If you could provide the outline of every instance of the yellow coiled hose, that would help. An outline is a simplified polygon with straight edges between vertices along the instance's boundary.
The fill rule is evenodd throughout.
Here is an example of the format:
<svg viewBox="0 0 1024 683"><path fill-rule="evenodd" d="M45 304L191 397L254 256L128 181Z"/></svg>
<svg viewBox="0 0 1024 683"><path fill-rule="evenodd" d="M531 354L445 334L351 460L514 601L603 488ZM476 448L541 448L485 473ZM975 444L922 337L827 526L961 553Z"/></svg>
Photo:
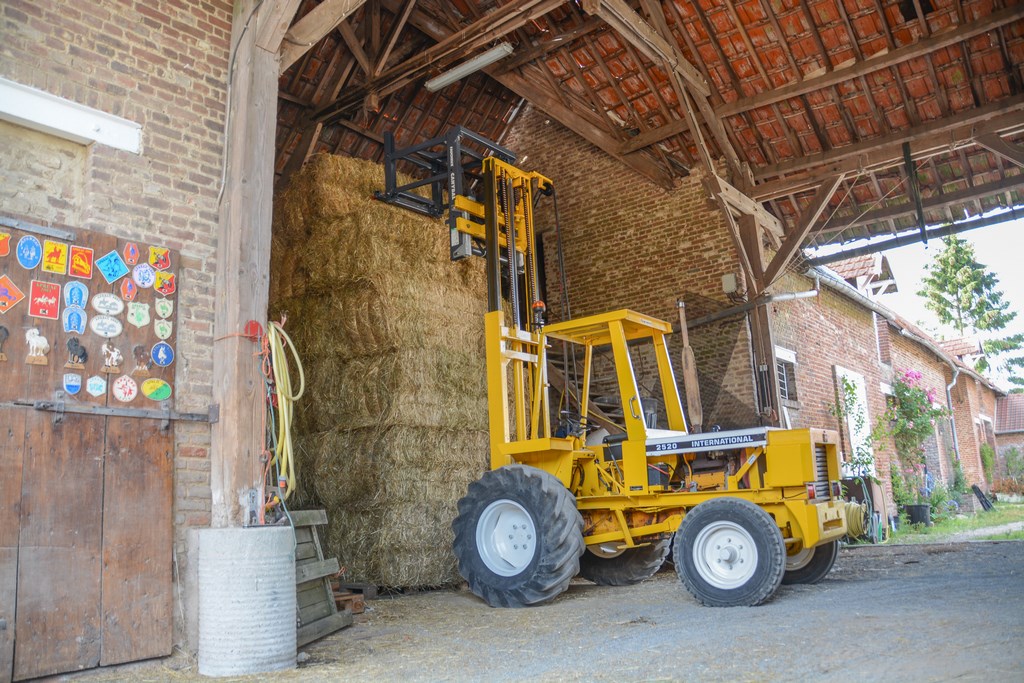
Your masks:
<svg viewBox="0 0 1024 683"><path fill-rule="evenodd" d="M278 404L276 413L277 427L277 436L275 452L271 465L277 465L279 484L283 483L283 498L287 499L295 488L297 483L293 452L291 430L294 402L302 397L305 387L305 382L303 366L294 345L280 323L272 322L268 325L268 337ZM299 377L299 388L293 394L291 376L287 356L289 348Z"/></svg>
<svg viewBox="0 0 1024 683"><path fill-rule="evenodd" d="M845 513L847 524L849 538L857 538L862 536L866 533L867 529L865 522L868 514L868 508L866 504L849 501L845 503Z"/></svg>

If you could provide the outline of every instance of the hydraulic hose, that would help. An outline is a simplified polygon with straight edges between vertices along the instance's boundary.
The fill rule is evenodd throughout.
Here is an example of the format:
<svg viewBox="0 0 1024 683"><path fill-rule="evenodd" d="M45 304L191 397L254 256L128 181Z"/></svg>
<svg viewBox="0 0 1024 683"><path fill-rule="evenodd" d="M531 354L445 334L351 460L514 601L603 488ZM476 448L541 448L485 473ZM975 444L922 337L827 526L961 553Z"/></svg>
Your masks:
<svg viewBox="0 0 1024 683"><path fill-rule="evenodd" d="M276 445L271 463L277 467L279 485L282 490L282 498L286 500L294 490L297 483L291 432L294 403L302 397L305 387L304 369L294 345L280 323L272 322L268 325L268 340L278 405L276 412L277 432ZM298 391L292 392L292 380L287 355L289 349L291 354L299 380Z"/></svg>

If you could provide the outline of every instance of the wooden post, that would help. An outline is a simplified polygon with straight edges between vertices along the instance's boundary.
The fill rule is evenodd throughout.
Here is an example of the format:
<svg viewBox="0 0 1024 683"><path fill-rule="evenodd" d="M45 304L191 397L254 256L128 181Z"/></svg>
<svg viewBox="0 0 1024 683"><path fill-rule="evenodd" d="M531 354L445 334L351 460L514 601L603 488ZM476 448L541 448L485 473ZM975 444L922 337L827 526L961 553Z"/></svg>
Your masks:
<svg viewBox="0 0 1024 683"><path fill-rule="evenodd" d="M289 0L236 0L232 35L233 53L230 59L228 112L225 139L226 164L217 243L216 302L214 326L213 383L214 402L220 405L220 421L213 425L211 455L212 527L236 526L246 522L243 501L247 491L259 482L262 446L263 381L254 342L240 336L248 320L255 320L265 328L267 321L275 128L277 106L278 56L259 45L280 45L280 39L267 34L285 31L289 22L282 20L281 8L295 5Z"/></svg>

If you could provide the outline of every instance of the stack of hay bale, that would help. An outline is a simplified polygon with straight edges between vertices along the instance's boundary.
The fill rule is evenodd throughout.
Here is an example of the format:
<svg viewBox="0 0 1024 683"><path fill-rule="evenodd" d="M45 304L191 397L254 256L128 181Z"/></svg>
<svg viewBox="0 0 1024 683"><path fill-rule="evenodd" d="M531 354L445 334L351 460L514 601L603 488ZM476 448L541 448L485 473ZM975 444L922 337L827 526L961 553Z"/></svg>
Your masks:
<svg viewBox="0 0 1024 683"><path fill-rule="evenodd" d="M477 258L452 264L448 254L448 231L444 223L372 199L373 190L384 188L383 167L366 161L318 154L295 176L276 200L272 258L271 315L287 314L286 328L303 358L308 393L297 405L296 433L301 497L326 509L329 521L325 555L337 557L346 570L346 579L393 587L438 586L458 581L450 524L469 483L484 473L488 459L486 387L483 341L486 294L482 263Z"/></svg>

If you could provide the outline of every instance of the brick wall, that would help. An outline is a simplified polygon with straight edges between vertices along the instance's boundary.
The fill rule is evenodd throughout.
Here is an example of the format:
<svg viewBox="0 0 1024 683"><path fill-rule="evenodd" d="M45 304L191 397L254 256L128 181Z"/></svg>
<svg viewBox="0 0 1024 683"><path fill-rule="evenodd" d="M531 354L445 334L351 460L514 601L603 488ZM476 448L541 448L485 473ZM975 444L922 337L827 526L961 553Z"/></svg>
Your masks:
<svg viewBox="0 0 1024 683"><path fill-rule="evenodd" d="M934 392L935 402L946 408L945 388L952 376L948 363L926 348L892 330L892 353L894 373L897 377L907 371L914 370L922 374L919 386L926 391ZM935 435L924 444L926 462L929 472L937 482L941 482L948 485L953 483L954 475L954 455L951 434L946 421L940 421L936 426Z"/></svg>
<svg viewBox="0 0 1024 683"><path fill-rule="evenodd" d="M995 407L995 395L990 389L972 377L962 373L951 393L953 400L961 462L968 484L978 484L987 489L980 453L981 444L986 440L983 417L993 420Z"/></svg>
<svg viewBox="0 0 1024 683"><path fill-rule="evenodd" d="M892 369L879 361L875 319L871 311L823 285L817 297L771 303L772 332L776 346L795 351L797 360L795 368L798 401L787 406L793 428L822 427L841 431L844 456L848 457L851 450L849 430L833 413L838 397L836 365L864 376L867 402L865 420L870 428L885 412L885 397L880 388L881 383L890 381ZM873 449L877 474L882 481L882 489L888 509L886 514L893 514L889 469L893 454L891 444L884 442L875 443ZM814 280L790 272L778 280L772 290L777 293L809 290L814 288Z"/></svg>
<svg viewBox="0 0 1024 683"><path fill-rule="evenodd" d="M1006 460L1009 453L1014 449L1020 454L1024 456L1024 432L1010 432L997 435L997 450L996 477L1004 477L1008 476L1007 464Z"/></svg>
<svg viewBox="0 0 1024 683"><path fill-rule="evenodd" d="M139 242L160 243L180 251L176 385L176 408L185 411L205 411L211 400L215 248L232 5L229 0L169 1L160 3L106 0L7 0L0 11L4 40L0 42L0 76L142 124L142 155L136 155L95 144L87 149L54 138L46 142L50 157L74 167L82 155L81 180L68 180L81 190L67 195L63 189L45 203L38 202L39 190L23 183L12 193L5 178L0 191L0 211L38 222L57 221ZM175 512L176 560L185 564L185 531L210 524L209 426L180 422L175 429ZM51 162L21 162L24 176L44 180L59 171ZM27 146L39 134L20 132Z"/></svg>
<svg viewBox="0 0 1024 683"><path fill-rule="evenodd" d="M690 320L732 306L722 291L721 275L739 272L735 250L716 208L707 200L697 171L670 190L659 188L531 106L526 106L502 143L517 153L520 167L540 172L553 180L558 194L571 313L576 317L626 307L670 321L678 321L676 299L684 299ZM691 330L691 342L697 359L706 426L717 423L726 428L756 425L749 337L743 318ZM550 202L542 202L536 223L543 232L548 302L554 320L561 317L561 295ZM670 346L677 373L680 368L678 335L672 335Z"/></svg>

